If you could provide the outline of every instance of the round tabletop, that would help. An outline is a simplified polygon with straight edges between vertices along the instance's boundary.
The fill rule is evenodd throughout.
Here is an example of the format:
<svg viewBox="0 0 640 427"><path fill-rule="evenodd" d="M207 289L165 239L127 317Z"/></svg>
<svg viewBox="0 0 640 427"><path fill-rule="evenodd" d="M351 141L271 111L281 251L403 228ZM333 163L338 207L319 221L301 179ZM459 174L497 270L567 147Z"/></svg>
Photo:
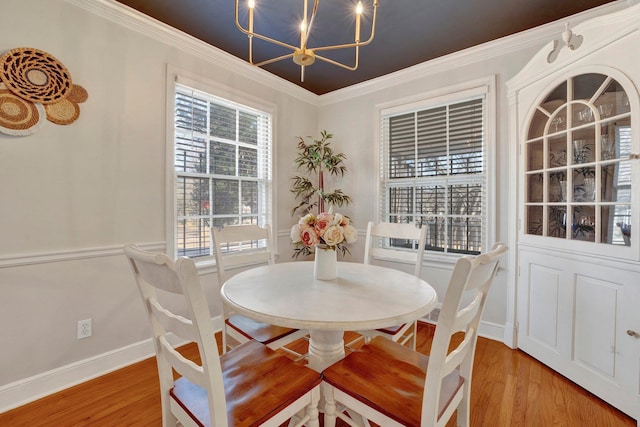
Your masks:
<svg viewBox="0 0 640 427"><path fill-rule="evenodd" d="M232 277L222 286L221 294L225 301L239 313L256 320L287 327L303 329L332 331L345 330L364 330L388 327L415 320L429 313L437 305L437 295L434 289L423 280L408 273L384 267L359 263L339 262L337 268L338 278L329 281L315 280L313 272L314 262L290 262L262 266L244 271Z"/></svg>

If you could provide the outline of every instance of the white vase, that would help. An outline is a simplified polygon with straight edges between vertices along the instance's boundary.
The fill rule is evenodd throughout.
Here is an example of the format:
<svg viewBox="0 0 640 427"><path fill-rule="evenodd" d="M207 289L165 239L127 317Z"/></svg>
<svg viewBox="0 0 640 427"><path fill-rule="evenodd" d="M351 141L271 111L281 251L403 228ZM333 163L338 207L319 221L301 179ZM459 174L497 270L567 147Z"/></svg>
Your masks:
<svg viewBox="0 0 640 427"><path fill-rule="evenodd" d="M336 250L325 245L316 245L314 267L314 277L319 280L334 280L337 276L337 252Z"/></svg>

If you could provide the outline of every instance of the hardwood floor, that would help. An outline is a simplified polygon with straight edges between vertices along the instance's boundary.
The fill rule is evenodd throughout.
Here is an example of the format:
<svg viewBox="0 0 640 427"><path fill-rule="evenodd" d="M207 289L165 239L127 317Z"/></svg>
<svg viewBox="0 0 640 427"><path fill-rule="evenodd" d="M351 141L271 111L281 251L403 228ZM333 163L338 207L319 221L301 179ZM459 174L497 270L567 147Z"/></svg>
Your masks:
<svg viewBox="0 0 640 427"><path fill-rule="evenodd" d="M636 427L635 421L537 361L521 351L510 349L498 342L480 338L477 345L471 396L471 427L527 426L536 427L556 426L579 427ZM54 427L80 426L161 426L161 416L155 359L151 358L7 412L0 414L0 427L40 426ZM433 327L420 323L417 349L425 353L429 351ZM195 355L194 347L187 346L184 350L185 354ZM456 426L453 419L446 427ZM338 426L347 426L339 421Z"/></svg>

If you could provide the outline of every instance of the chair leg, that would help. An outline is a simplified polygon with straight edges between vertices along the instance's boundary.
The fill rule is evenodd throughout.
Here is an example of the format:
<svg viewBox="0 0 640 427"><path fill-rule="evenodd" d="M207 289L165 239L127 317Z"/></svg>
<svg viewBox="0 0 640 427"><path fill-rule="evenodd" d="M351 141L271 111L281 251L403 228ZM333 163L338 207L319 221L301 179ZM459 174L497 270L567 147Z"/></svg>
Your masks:
<svg viewBox="0 0 640 427"><path fill-rule="evenodd" d="M324 427L335 427L336 423L336 403L334 399L333 390L332 386L326 383L322 383L322 388L324 400Z"/></svg>
<svg viewBox="0 0 640 427"><path fill-rule="evenodd" d="M470 427L470 417L469 419L470 411L470 400L469 398L470 388L467 381L463 385L464 388L462 400L460 402L457 409L457 419L456 423L458 427Z"/></svg>
<svg viewBox="0 0 640 427"><path fill-rule="evenodd" d="M417 325L418 321L414 321L412 329L413 330L411 340L411 345L413 350L416 351L417 347L417 332L418 334Z"/></svg>
<svg viewBox="0 0 640 427"><path fill-rule="evenodd" d="M320 388L318 387L312 391L311 401L307 407L305 411L306 415L309 419L305 425L308 427L319 427L319 409L318 407L320 399Z"/></svg>

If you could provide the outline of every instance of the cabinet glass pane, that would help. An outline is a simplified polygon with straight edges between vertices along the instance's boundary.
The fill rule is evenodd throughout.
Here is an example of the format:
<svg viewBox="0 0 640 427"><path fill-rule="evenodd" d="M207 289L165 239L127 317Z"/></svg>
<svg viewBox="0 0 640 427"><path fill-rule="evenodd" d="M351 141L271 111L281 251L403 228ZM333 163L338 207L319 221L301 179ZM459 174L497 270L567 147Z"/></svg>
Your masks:
<svg viewBox="0 0 640 427"><path fill-rule="evenodd" d="M560 132L566 130L567 120L566 107L563 107L554 114L551 119L549 128L547 133L555 133Z"/></svg>
<svg viewBox="0 0 640 427"><path fill-rule="evenodd" d="M548 114L544 113L538 109L534 114L533 118L530 125L529 130L528 139L534 139L542 136L544 132L544 128L547 123L548 119Z"/></svg>
<svg viewBox="0 0 640 427"><path fill-rule="evenodd" d="M549 167L551 168L562 167L567 165L567 155L566 136L564 133L553 137L550 137L548 141L549 151Z"/></svg>
<svg viewBox="0 0 640 427"><path fill-rule="evenodd" d="M548 177L548 202L563 202L567 201L566 188L566 173L563 169L562 171L549 172Z"/></svg>
<svg viewBox="0 0 640 427"><path fill-rule="evenodd" d="M622 114L629 113L630 111L629 99L621 85L615 80L612 79L600 96L595 100L594 104L598 111L601 119Z"/></svg>
<svg viewBox="0 0 640 427"><path fill-rule="evenodd" d="M595 161L595 152L594 148L595 140L595 126L590 126L588 127L577 130L572 133L572 160L573 164L591 163Z"/></svg>
<svg viewBox="0 0 640 427"><path fill-rule="evenodd" d="M567 100L567 83L566 81L556 87L553 91L551 91L549 95L542 104L541 106L549 111L553 111L555 108L549 109L548 104L555 104L557 109L557 106L564 104Z"/></svg>
<svg viewBox="0 0 640 427"><path fill-rule="evenodd" d="M566 238L566 224L567 212L565 206L548 206L548 223L547 234L549 237Z"/></svg>
<svg viewBox="0 0 640 427"><path fill-rule="evenodd" d="M600 157L602 161L612 160L618 158L617 150L617 146L615 136L610 134L602 133L600 139L601 143L600 146L601 150Z"/></svg>
<svg viewBox="0 0 640 427"><path fill-rule="evenodd" d="M586 241L595 242L595 207L590 205L579 205L574 207L572 225L572 233L571 235L572 239Z"/></svg>
<svg viewBox="0 0 640 427"><path fill-rule="evenodd" d="M596 116L593 109L589 106L585 104L581 103L573 103L572 106L572 123L576 126L580 126L586 124L593 123Z"/></svg>
<svg viewBox="0 0 640 427"><path fill-rule="evenodd" d="M527 144L527 171L538 170L543 169L543 143L542 139L537 141L534 141Z"/></svg>
<svg viewBox="0 0 640 427"><path fill-rule="evenodd" d="M607 77L605 75L593 73L578 75L572 79L573 87L573 100L581 100L588 101L600 90Z"/></svg>
<svg viewBox="0 0 640 427"><path fill-rule="evenodd" d="M527 202L534 203L543 201L543 179L544 175L540 173L534 174L527 175Z"/></svg>
<svg viewBox="0 0 640 427"><path fill-rule="evenodd" d="M601 198L603 202L631 202L631 168L632 166L630 161L623 161L621 162L608 165L601 168L601 183L600 188Z"/></svg>
<svg viewBox="0 0 640 427"><path fill-rule="evenodd" d="M573 190L572 201L577 202L593 202L595 199L595 191L596 187L595 176L595 168L591 167L581 167L573 169L572 173L573 185Z"/></svg>
<svg viewBox="0 0 640 427"><path fill-rule="evenodd" d="M527 206L527 212L528 234L539 235L543 234L543 206Z"/></svg>
<svg viewBox="0 0 640 427"><path fill-rule="evenodd" d="M631 229L629 224L631 212L631 207L628 205L609 205L607 206L602 206L600 218L602 237L601 242L617 245L630 246L631 233Z"/></svg>

